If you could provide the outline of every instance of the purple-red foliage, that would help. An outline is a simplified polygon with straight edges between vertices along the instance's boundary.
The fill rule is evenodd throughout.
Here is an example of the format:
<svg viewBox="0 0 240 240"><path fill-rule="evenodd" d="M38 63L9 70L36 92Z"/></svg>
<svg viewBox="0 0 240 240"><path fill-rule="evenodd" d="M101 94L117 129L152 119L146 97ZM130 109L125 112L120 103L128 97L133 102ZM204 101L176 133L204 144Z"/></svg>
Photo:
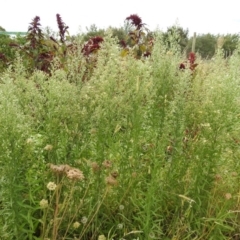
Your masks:
<svg viewBox="0 0 240 240"><path fill-rule="evenodd" d="M126 18L126 22L127 20L131 24L132 28L128 33L126 37L125 41L123 40L119 42L120 46L124 49L123 52L123 57L127 51L131 49L132 49L134 54L135 58L139 59L142 57L149 57L151 54L153 43L152 38L150 34L148 28L144 27L145 23L143 23L141 18L136 14L132 14Z"/></svg>
<svg viewBox="0 0 240 240"><path fill-rule="evenodd" d="M179 67L179 69L185 69L186 67L184 63L181 63Z"/></svg>
<svg viewBox="0 0 240 240"><path fill-rule="evenodd" d="M6 54L0 53L0 60L6 61L6 56L4 55Z"/></svg>
<svg viewBox="0 0 240 240"><path fill-rule="evenodd" d="M84 46L82 50L82 52L85 56L89 56L90 54L96 50L100 49L100 43L104 41L104 39L102 37L98 36L90 38L86 44Z"/></svg>
<svg viewBox="0 0 240 240"><path fill-rule="evenodd" d="M12 47L19 47L19 44L11 42L10 44L9 42L9 46Z"/></svg>
<svg viewBox="0 0 240 240"><path fill-rule="evenodd" d="M40 17L38 16L36 16L32 21L30 24L29 28L28 29L27 40L30 41L30 46L34 49L35 49L38 43L43 37L42 31L40 27L41 26L40 21Z"/></svg>
<svg viewBox="0 0 240 240"><path fill-rule="evenodd" d="M194 63L196 59L195 53L191 52L190 51L188 59L190 63L190 64L194 64Z"/></svg>
<svg viewBox="0 0 240 240"><path fill-rule="evenodd" d="M186 64L189 63L190 67L189 65L190 70L194 71L198 64L195 63L196 57L195 53L194 52L190 52L188 58L188 62L184 62L179 65L179 69L183 69L182 70L186 69Z"/></svg>
<svg viewBox="0 0 240 240"><path fill-rule="evenodd" d="M90 42L91 40L93 44L98 44L102 42L103 40L103 38L99 36L97 36L90 39Z"/></svg>
<svg viewBox="0 0 240 240"><path fill-rule="evenodd" d="M61 42L64 43L65 41L65 34L66 32L69 27L65 25L65 23L63 22L61 17L60 14L56 14L57 22L59 30L60 38Z"/></svg>
<svg viewBox="0 0 240 240"><path fill-rule="evenodd" d="M151 56L151 53L148 51L143 54L144 57L148 57Z"/></svg>
<svg viewBox="0 0 240 240"><path fill-rule="evenodd" d="M119 41L120 46L124 48L128 47L127 46L127 45L126 41L122 39L122 40Z"/></svg>
<svg viewBox="0 0 240 240"><path fill-rule="evenodd" d="M37 32L38 34L41 25L40 22L40 17L38 16L36 16L32 21L30 24L29 29L28 27L28 32L31 32L36 34Z"/></svg>
<svg viewBox="0 0 240 240"><path fill-rule="evenodd" d="M144 24L142 23L142 19L136 14L133 14L131 15L125 19L132 22L130 23L135 26L137 29L138 31Z"/></svg>

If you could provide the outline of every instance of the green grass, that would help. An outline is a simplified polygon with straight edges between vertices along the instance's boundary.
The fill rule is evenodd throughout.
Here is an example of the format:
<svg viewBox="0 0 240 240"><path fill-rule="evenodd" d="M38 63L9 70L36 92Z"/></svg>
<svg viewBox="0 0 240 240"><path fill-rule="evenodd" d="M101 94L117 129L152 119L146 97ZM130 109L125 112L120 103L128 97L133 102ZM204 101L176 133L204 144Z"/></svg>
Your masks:
<svg viewBox="0 0 240 240"><path fill-rule="evenodd" d="M72 56L69 60L68 72L53 67L50 77L37 70L29 77L20 58L5 72L1 74L0 101L0 177L0 234L2 240L17 239L52 239L112 239L180 239L240 239L240 189L239 185L240 159L240 59L237 51L230 59L223 59L221 53L217 54L214 59L208 62L198 60L199 65L193 76L189 70L182 72L177 69L182 58L173 42L171 50L167 49L162 42L161 35L157 37L151 59L136 60L131 55L121 58L115 40L107 35L98 56L97 65L88 81L81 83L83 73L77 70L77 62L85 64L81 55ZM57 184L51 190L47 188L49 182Z"/></svg>

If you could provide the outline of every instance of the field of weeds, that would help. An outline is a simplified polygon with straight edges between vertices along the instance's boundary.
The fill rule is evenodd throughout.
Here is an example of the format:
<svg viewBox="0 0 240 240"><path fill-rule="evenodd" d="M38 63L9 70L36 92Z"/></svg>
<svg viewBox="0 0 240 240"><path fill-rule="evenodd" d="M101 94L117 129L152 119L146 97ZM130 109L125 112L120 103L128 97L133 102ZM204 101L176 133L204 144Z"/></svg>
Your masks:
<svg viewBox="0 0 240 240"><path fill-rule="evenodd" d="M156 36L151 57L137 59L130 54L123 57L115 40L107 33L98 53L96 64L88 81L82 81L83 71L77 67L84 57L80 54L73 56L66 61L67 71L57 68L58 61L52 65L50 74L37 70L29 75L23 64L24 59L17 57L15 63L0 75L0 235L2 240L48 240L72 239L91 240L147 239L180 240L194 239L211 240L240 239L240 64L239 48L230 58L224 59L220 49L214 59L206 62L197 57L197 66L193 72L189 69L179 70L179 64L183 61L182 56L173 43L170 48L165 46L160 33Z"/></svg>

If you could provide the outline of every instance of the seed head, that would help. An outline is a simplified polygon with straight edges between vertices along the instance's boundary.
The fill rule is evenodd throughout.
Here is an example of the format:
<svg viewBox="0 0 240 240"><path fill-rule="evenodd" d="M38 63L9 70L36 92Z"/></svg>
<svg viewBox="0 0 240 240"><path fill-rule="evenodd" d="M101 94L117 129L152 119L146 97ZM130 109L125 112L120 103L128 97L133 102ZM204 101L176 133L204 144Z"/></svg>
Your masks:
<svg viewBox="0 0 240 240"><path fill-rule="evenodd" d="M226 199L228 200L232 198L232 197L231 193L226 193L225 196Z"/></svg>
<svg viewBox="0 0 240 240"><path fill-rule="evenodd" d="M50 164L50 168L52 171L52 172L60 174L66 173L69 169L70 169L72 168L68 165L67 164L63 165L58 165Z"/></svg>
<svg viewBox="0 0 240 240"><path fill-rule="evenodd" d="M81 220L82 224L86 224L88 220L88 218L84 216L84 218L83 216Z"/></svg>
<svg viewBox="0 0 240 240"><path fill-rule="evenodd" d="M124 210L124 206L122 205L120 205L119 207L119 211L120 209L121 211Z"/></svg>
<svg viewBox="0 0 240 240"><path fill-rule="evenodd" d="M51 151L53 148L53 146L49 144L45 146L44 149L44 150L49 151Z"/></svg>
<svg viewBox="0 0 240 240"><path fill-rule="evenodd" d="M106 160L102 163L102 167L103 166L106 168L111 168L112 166L112 162L110 160Z"/></svg>
<svg viewBox="0 0 240 240"><path fill-rule="evenodd" d="M98 240L106 240L106 237L103 235L99 235L98 238Z"/></svg>
<svg viewBox="0 0 240 240"><path fill-rule="evenodd" d="M98 163L94 162L91 163L91 167L93 171L94 172L98 172L100 169L100 165L99 167Z"/></svg>
<svg viewBox="0 0 240 240"><path fill-rule="evenodd" d="M77 220L76 222L73 223L73 228L75 229L79 228L80 224Z"/></svg>
<svg viewBox="0 0 240 240"><path fill-rule="evenodd" d="M48 200L44 199L42 199L39 204L40 204L40 207L43 208L47 208L48 206Z"/></svg>
<svg viewBox="0 0 240 240"><path fill-rule="evenodd" d="M78 170L80 169L74 168L69 169L66 173L67 177L72 180L83 180L85 178L82 172L83 171Z"/></svg>
<svg viewBox="0 0 240 240"><path fill-rule="evenodd" d="M112 171L114 172L111 172L111 176L116 179L119 175L120 174L116 171Z"/></svg>
<svg viewBox="0 0 240 240"><path fill-rule="evenodd" d="M121 223L117 225L118 230L119 229L122 229L123 227L123 223L122 225Z"/></svg>
<svg viewBox="0 0 240 240"><path fill-rule="evenodd" d="M109 185L114 186L118 184L118 181L116 180L117 179L112 176L113 175L108 175L110 176L106 177L106 184Z"/></svg>
<svg viewBox="0 0 240 240"><path fill-rule="evenodd" d="M49 182L47 185L47 187L50 191L54 191L56 189L57 185L53 182Z"/></svg>
<svg viewBox="0 0 240 240"><path fill-rule="evenodd" d="M26 141L27 144L31 144L35 141L31 138L28 138Z"/></svg>

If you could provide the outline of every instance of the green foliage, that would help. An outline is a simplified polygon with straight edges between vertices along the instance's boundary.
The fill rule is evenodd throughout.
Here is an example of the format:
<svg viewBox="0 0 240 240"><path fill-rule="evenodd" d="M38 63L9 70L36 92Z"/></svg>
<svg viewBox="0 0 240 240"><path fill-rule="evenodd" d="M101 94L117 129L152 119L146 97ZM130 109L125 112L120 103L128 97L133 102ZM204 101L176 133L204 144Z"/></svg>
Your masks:
<svg viewBox="0 0 240 240"><path fill-rule="evenodd" d="M94 24L92 24L88 29L88 27L86 28L87 32L88 33L84 34L84 38L83 36L84 41L88 41L90 38L99 36L103 37L105 32L105 30L103 29L98 29L98 27Z"/></svg>
<svg viewBox="0 0 240 240"><path fill-rule="evenodd" d="M224 57L227 57L232 55L237 46L239 39L239 35L237 34L216 35L214 35L209 33L207 34L197 35L196 40L196 52L199 53L202 58L212 58L216 52L216 49L219 48L218 44L218 40L221 39L222 43L220 43L220 47L223 51L224 53ZM188 43L187 53L191 51L192 42L192 38L191 38Z"/></svg>
<svg viewBox="0 0 240 240"><path fill-rule="evenodd" d="M8 59L11 58L9 59L13 58L14 54L12 50L9 46L9 44L11 41L10 37L6 35L0 35L0 72L1 72L7 67Z"/></svg>
<svg viewBox="0 0 240 240"><path fill-rule="evenodd" d="M112 32L112 36L117 38L119 42L123 39L126 39L127 35L127 34L124 28L122 27L118 28L114 27L110 27L110 28Z"/></svg>
<svg viewBox="0 0 240 240"><path fill-rule="evenodd" d="M222 47L224 52L224 56L226 57L231 56L236 49L239 41L239 35L237 34L228 34L223 36L224 40L224 43Z"/></svg>
<svg viewBox="0 0 240 240"><path fill-rule="evenodd" d="M172 42L171 38L173 37L177 38L175 40L177 41L180 47L181 51L182 52L186 51L186 49L188 42L188 29L185 29L185 31L182 27L178 26L175 25L175 26L168 27L167 31L164 34L164 41L166 45L170 47L171 42Z"/></svg>
<svg viewBox="0 0 240 240"><path fill-rule="evenodd" d="M202 58L208 58L208 59L212 58L215 53L216 49L217 37L218 39L218 37L212 34L208 33L208 34L197 35L196 39L195 52L199 53ZM192 51L191 50L192 44L192 37L189 41L188 46L188 52Z"/></svg>

